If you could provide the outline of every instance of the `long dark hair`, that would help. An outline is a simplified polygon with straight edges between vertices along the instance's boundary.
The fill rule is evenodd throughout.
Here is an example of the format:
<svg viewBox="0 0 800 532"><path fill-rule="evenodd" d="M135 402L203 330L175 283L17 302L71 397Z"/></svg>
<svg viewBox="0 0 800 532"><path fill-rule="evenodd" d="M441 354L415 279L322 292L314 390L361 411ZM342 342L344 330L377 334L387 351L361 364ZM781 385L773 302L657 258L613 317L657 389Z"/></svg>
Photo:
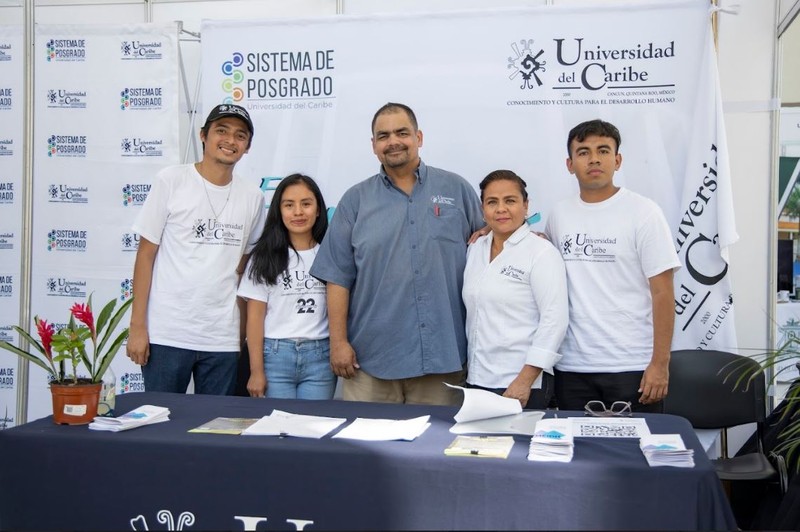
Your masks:
<svg viewBox="0 0 800 532"><path fill-rule="evenodd" d="M321 192L315 181L306 175L298 174L292 174L282 179L276 188L268 210L264 229L251 254L249 278L255 282L273 285L277 284L278 276L287 270L289 263L289 249L293 250L299 258L298 252L291 243L288 231L283 223L280 206L285 189L290 186L298 184L305 185L315 196L318 209L318 216L312 228L312 237L316 243L321 243L328 228L327 209Z"/></svg>

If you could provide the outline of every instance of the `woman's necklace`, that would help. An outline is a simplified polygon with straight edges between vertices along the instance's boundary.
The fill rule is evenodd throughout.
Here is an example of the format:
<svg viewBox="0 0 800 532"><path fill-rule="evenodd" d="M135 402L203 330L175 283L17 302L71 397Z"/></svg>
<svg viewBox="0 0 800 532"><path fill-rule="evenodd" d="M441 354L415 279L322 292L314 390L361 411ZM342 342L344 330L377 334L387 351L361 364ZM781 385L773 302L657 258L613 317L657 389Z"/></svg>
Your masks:
<svg viewBox="0 0 800 532"><path fill-rule="evenodd" d="M226 199L223 205L221 211L217 212L210 198L208 190L206 179L201 176L207 200L216 220L219 220L227 205L229 201L231 193L232 187L232 180L228 185L228 191Z"/></svg>

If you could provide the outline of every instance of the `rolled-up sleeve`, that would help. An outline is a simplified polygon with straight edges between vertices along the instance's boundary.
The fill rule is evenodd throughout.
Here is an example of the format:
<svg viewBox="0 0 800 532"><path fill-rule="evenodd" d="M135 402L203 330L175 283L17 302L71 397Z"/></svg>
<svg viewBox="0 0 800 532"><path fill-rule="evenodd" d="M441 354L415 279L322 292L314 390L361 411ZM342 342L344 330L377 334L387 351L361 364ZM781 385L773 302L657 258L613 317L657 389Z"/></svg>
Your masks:
<svg viewBox="0 0 800 532"><path fill-rule="evenodd" d="M541 368L549 373L553 372L553 366L560 360L561 356L558 351L567 329L569 317L566 273L563 261L554 247L549 246L537 255L532 267L532 274L530 278L530 288L540 313L539 323L530 346L526 354L526 364Z"/></svg>

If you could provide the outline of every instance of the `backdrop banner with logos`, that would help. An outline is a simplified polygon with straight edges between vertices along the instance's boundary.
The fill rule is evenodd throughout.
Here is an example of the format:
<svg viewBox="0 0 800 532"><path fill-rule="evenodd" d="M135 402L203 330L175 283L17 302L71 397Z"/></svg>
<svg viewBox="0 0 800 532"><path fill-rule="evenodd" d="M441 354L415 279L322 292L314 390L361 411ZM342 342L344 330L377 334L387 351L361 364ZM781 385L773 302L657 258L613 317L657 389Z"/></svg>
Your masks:
<svg viewBox="0 0 800 532"><path fill-rule="evenodd" d="M19 324L20 308L21 237L22 223L23 123L23 85L24 49L22 45L22 28L18 26L4 26L0 27L0 341L16 342L18 336L12 327ZM3 350L0 354L0 430L16 424L16 395L19 384L17 376L18 357Z"/></svg>
<svg viewBox="0 0 800 532"><path fill-rule="evenodd" d="M38 316L59 327L67 324L71 305L86 302L91 294L95 316L110 299L117 299L117 308L132 295L131 283L137 240L130 227L148 192L153 175L164 166L179 162L178 99L178 27L173 24L85 25L36 25L34 102L35 116L31 296L31 316ZM52 413L46 373L38 367L30 365L28 416L29 421ZM140 368L124 357L124 345L111 367L117 378L117 393L143 390ZM1 396L0 410L14 411L15 399ZM118 328L129 325L127 317Z"/></svg>
<svg viewBox="0 0 800 532"><path fill-rule="evenodd" d="M675 349L690 348L736 350L731 286L727 268L727 247L736 241L729 168L708 1L688 0L676 2L642 2L621 6L561 6L363 17L346 16L270 21L205 21L202 28L202 98L206 111L222 101L244 105L252 114L256 126L253 145L236 170L269 192L285 174L304 172L318 180L329 206L335 206L345 189L377 172L379 165L370 147L370 125L374 112L388 101L406 103L415 110L425 140L420 154L427 164L458 172L476 186L487 173L498 168L512 168L528 182L533 227L541 231L552 206L565 196L577 194L577 182L565 169L567 132L579 122L599 117L620 127L624 162L614 181L655 200L666 213L683 266L675 275Z"/></svg>

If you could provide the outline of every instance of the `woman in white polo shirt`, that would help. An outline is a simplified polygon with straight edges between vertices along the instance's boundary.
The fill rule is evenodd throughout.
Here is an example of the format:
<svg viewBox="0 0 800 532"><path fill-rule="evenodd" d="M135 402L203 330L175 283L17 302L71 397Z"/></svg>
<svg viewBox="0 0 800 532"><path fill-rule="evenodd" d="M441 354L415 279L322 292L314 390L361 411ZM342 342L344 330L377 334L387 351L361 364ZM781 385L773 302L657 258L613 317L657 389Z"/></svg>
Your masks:
<svg viewBox="0 0 800 532"><path fill-rule="evenodd" d="M517 398L525 409L542 409L547 407L554 393L552 368L560 358L558 351L568 325L568 301L565 269L559 253L551 243L531 232L526 221L528 210L526 182L510 170L496 170L487 175L479 185L484 218L491 232L469 246L462 294L467 313L468 365L467 386L491 390L506 397Z"/></svg>

